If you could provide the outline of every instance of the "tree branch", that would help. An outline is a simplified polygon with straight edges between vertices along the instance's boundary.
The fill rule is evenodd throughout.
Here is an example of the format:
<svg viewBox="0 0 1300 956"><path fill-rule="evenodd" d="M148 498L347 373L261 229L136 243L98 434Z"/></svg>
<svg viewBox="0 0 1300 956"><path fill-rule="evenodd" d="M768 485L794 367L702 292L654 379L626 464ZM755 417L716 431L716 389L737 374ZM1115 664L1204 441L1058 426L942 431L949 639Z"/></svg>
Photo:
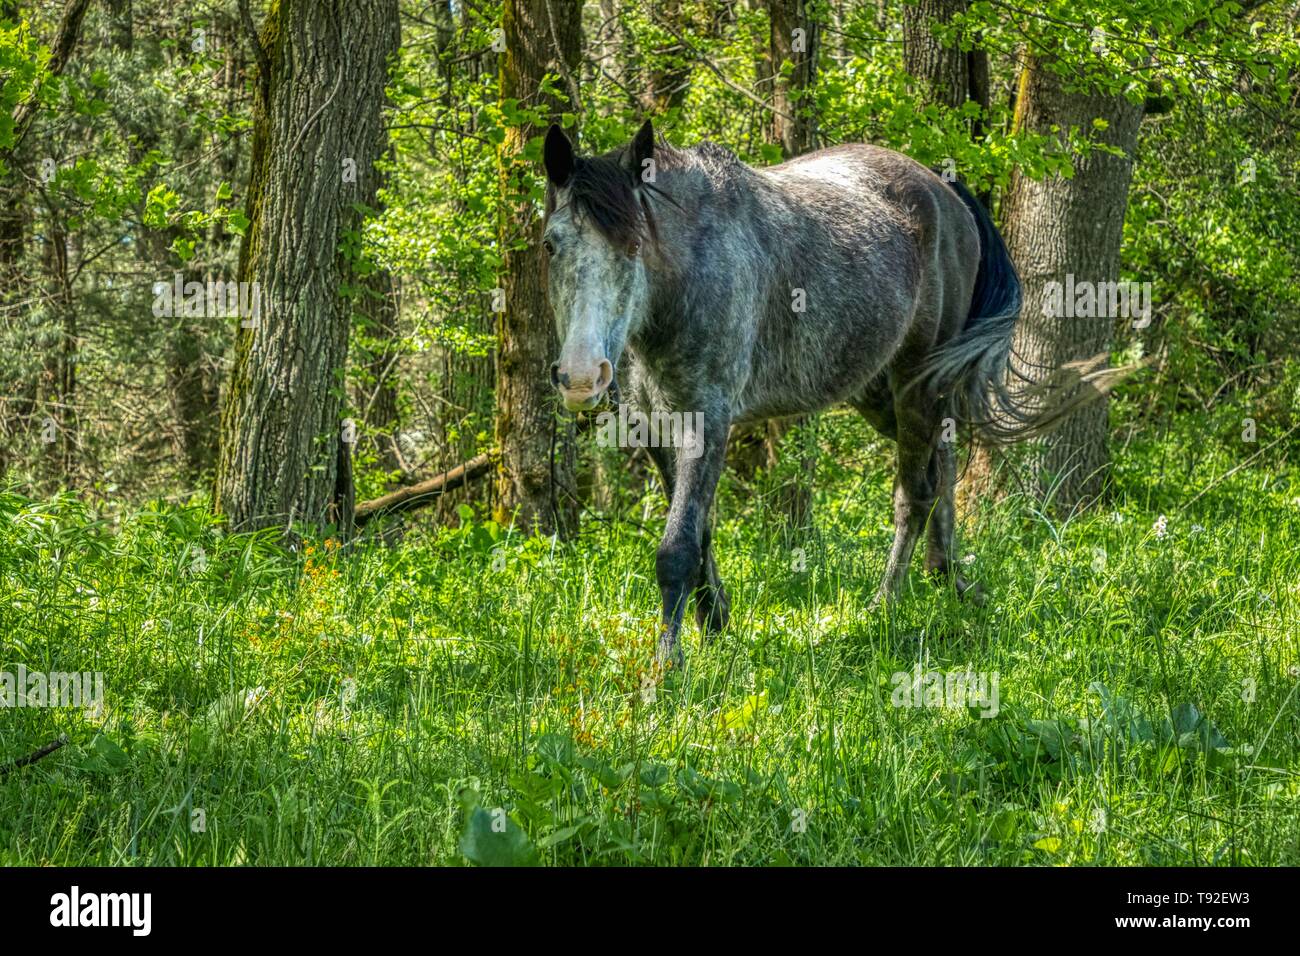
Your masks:
<svg viewBox="0 0 1300 956"><path fill-rule="evenodd" d="M484 453L432 478L356 505L355 512L355 523L358 528L377 516L409 510L426 505L439 496L468 484L488 474L492 465L492 456Z"/></svg>
<svg viewBox="0 0 1300 956"><path fill-rule="evenodd" d="M18 759L7 765L0 766L0 779L12 771L34 763L55 752L68 743L67 735L62 736L29 755Z"/></svg>

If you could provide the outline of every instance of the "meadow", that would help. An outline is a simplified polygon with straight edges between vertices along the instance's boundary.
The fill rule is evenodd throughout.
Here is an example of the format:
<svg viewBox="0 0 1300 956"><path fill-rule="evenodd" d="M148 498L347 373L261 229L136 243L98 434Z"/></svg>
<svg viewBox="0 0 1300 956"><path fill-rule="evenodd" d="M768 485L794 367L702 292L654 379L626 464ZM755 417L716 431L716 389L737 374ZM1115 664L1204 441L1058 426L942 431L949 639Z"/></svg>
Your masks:
<svg viewBox="0 0 1300 956"><path fill-rule="evenodd" d="M1300 654L1296 626L1300 595L1300 474L1266 454L1246 463L1185 433L1132 441L1117 458L1110 500L1069 520L1017 495L981 506L960 540L967 573L990 591L981 608L925 583L918 568L898 604L868 612L889 538L890 451L852 425L818 475L814 531L797 537L775 521L762 494L724 478L716 541L734 606L730 630L706 646L690 624L685 668L658 674L652 662L658 605L653 556L664 507L653 487L629 514L587 522L578 541L518 537L463 505L459 528L407 525L340 545L334 538L225 533L202 501L119 508L110 493L32 500L11 489L0 496L0 670L102 671L106 693L99 707L12 708L0 720L0 765L66 736L67 744L43 759L0 775L0 865L459 865L466 864L1295 865L1300 862ZM972 673L997 688L995 701L924 694L933 683Z"/></svg>

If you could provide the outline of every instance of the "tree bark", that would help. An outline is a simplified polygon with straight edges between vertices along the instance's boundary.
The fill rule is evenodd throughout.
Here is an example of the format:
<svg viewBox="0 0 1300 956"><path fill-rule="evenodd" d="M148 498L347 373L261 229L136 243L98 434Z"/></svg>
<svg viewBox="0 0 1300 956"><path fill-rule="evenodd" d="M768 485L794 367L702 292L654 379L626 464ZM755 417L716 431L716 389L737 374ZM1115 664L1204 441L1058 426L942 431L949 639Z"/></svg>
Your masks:
<svg viewBox="0 0 1300 956"><path fill-rule="evenodd" d="M987 57L980 51L963 52L957 44L943 45L935 35L933 27L950 23L953 18L967 9L969 0L916 0L903 6L903 62L905 71L922 84L921 94L925 101L958 109L970 98L979 102L980 69L976 61L983 58L983 86L987 97Z"/></svg>
<svg viewBox="0 0 1300 956"><path fill-rule="evenodd" d="M1022 75L1018 97L1016 126L1044 135L1057 131L1063 139L1072 127L1091 132L1100 143L1122 150L1122 157L1094 150L1076 160L1074 176L1035 180L1015 170L1004 205L1006 241L1024 286L1024 304L1014 343L1013 367L1032 381L1040 381L1068 361L1085 359L1110 349L1115 318L1068 318L1045 315L1046 291L1049 282L1066 284L1068 274L1077 282L1108 283L1118 279L1123 226L1142 107L1120 96L1067 90L1062 78L1040 60L1032 59ZM1054 502L1067 510L1085 503L1101 494L1109 464L1107 403L1104 396L1081 408L1036 446L1032 457L1035 482L1042 493L1054 489ZM1105 130L1094 129L1094 118L1106 121Z"/></svg>
<svg viewBox="0 0 1300 956"><path fill-rule="evenodd" d="M769 9L771 70L773 78L771 140L782 147L783 157L787 160L817 148L816 124L806 101L815 83L820 40L819 24L810 17L807 0L768 0ZM805 433L798 450L800 465L798 477L781 488L780 505L791 527L802 528L812 525L813 483L817 460L815 442ZM764 441L768 469L774 468L779 460L782 440L791 428L808 428L815 416L803 416L789 421L772 420L766 423ZM794 67L788 74L782 68L787 61Z"/></svg>
<svg viewBox="0 0 1300 956"><path fill-rule="evenodd" d="M934 33L935 26L947 24L969 7L969 0L919 0L914 5L909 3L903 7L904 42L903 57L905 71L917 80L921 88L918 92L923 102L958 110L971 100L981 107L980 115L972 119L969 125L971 139L978 142L984 135L983 118L989 111L989 66L987 52L978 46L964 52L958 42L944 45ZM985 208L991 209L991 195L986 191L979 196Z"/></svg>
<svg viewBox="0 0 1300 956"><path fill-rule="evenodd" d="M539 91L547 73L573 80L580 64L582 3L578 0L505 0L502 21L506 46L500 74L500 96L528 107L543 106L547 115L542 123L511 126L499 150L501 195L502 305L497 327L495 439L500 452L495 508L497 520L544 533L573 533L577 526L574 432L572 417L557 418L554 393L549 383L549 366L559 349L546 292L546 265L540 242L541 219L527 188L538 176L537 164L523 155L526 145L555 121L566 104Z"/></svg>
<svg viewBox="0 0 1300 956"><path fill-rule="evenodd" d="M789 159L817 148L817 132L815 120L806 100L815 82L820 36L819 24L811 18L807 0L768 0L770 31L770 50L773 93L772 141L781 145L785 158ZM783 72L782 67L787 60L794 67L788 75Z"/></svg>
<svg viewBox="0 0 1300 956"><path fill-rule="evenodd" d="M343 295L345 284L355 283L355 252L340 251L362 226L364 207L373 204L377 177L373 164L385 150L386 136L381 120L389 57L398 49L399 18L397 0L284 0L269 13L257 52L260 67L254 105L254 140L248 197L251 222L241 249L239 280L258 283L260 315L239 320L234 363L223 410L221 450L214 505L238 529L302 522L348 526L351 487L341 414L352 303Z"/></svg>

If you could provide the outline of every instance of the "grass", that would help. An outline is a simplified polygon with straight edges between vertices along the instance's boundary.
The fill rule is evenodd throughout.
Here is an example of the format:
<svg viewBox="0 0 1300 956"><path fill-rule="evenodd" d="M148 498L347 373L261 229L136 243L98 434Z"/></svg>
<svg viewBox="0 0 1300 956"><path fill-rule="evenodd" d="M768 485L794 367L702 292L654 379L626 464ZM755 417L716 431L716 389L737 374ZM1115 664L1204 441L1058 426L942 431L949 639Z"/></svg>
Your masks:
<svg viewBox="0 0 1300 956"><path fill-rule="evenodd" d="M1177 451L1168 444L1125 451L1110 504L1062 524L1016 498L987 508L964 539L969 574L991 590L989 605L977 609L919 579L888 612L866 612L889 539L887 454L825 475L812 536L790 542L758 503L724 494L718 552L734 605L731 631L705 648L688 628L688 667L656 682L650 674L657 598L652 559L662 506L648 497L635 521L589 522L580 543L516 540L473 518L446 532L412 530L395 546L368 539L347 550L319 540L290 551L266 535L225 536L200 506L153 506L114 514L65 497L33 502L11 491L0 497L0 671L103 671L105 708L21 708L0 712L0 762L9 762L66 733L70 744L41 761L0 777L0 864L168 865L291 864L1031 864L1300 864L1300 778L1297 611L1300 600L1300 475L1261 463L1211 487L1186 513L1179 506L1237 462ZM974 672L998 679L997 715L982 718L978 707L894 706L895 676L919 665L924 672Z"/></svg>

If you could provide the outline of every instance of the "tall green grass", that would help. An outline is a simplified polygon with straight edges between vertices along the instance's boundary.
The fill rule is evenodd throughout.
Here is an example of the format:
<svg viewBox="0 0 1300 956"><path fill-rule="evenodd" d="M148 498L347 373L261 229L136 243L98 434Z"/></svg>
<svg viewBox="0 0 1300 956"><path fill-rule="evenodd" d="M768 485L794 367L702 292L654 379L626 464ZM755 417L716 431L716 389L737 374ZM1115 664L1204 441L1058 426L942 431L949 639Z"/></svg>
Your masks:
<svg viewBox="0 0 1300 956"><path fill-rule="evenodd" d="M888 611L867 612L891 534L885 454L819 474L816 531L792 539L759 500L724 492L717 548L734 607L730 632L705 647L690 626L687 669L656 679L651 663L658 606L652 559L663 506L649 496L630 520L590 522L577 543L516 539L471 514L454 531L410 530L397 543L367 539L343 549L320 539L289 549L270 535L225 535L200 504L115 511L64 497L44 502L0 494L0 671L103 671L107 690L102 713L66 708L0 710L0 764L66 734L67 747L0 778L0 864L706 864L1300 864L1300 718L1297 622L1300 603L1300 476L1266 462L1214 483L1236 462L1187 455L1159 445L1124 452L1112 502L1065 522L1017 497L986 508L963 541L967 570L992 596L978 608L921 579ZM894 706L895 673L921 669L996 674L1000 697L996 717L971 708Z"/></svg>

